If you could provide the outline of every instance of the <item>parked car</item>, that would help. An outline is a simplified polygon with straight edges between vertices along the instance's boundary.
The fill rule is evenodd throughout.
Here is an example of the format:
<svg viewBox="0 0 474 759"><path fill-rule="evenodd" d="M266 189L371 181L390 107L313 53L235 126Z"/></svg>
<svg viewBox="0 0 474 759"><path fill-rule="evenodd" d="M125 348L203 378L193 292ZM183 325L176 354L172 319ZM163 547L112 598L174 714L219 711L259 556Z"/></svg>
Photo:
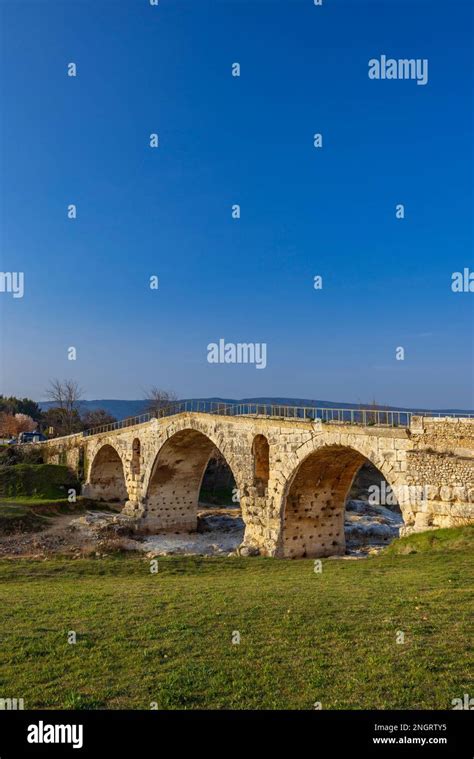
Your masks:
<svg viewBox="0 0 474 759"><path fill-rule="evenodd" d="M25 443L38 442L48 440L42 433L36 431L34 432L24 432L20 433L18 440L19 444Z"/></svg>

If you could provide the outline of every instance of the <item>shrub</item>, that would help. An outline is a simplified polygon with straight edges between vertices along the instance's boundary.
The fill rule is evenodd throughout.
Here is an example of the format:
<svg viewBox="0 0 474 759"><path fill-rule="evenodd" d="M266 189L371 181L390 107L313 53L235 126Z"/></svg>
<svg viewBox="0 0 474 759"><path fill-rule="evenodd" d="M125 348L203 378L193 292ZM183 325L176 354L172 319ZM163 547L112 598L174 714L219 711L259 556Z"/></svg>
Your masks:
<svg viewBox="0 0 474 759"><path fill-rule="evenodd" d="M27 446L7 445L0 448L0 466L8 466L22 463L31 464L43 464L43 457L40 449L35 446Z"/></svg>
<svg viewBox="0 0 474 759"><path fill-rule="evenodd" d="M67 467L51 464L21 464L0 467L0 497L5 499L17 496L25 497L32 496L51 499L66 498L68 489L74 488L79 492L80 487L75 476Z"/></svg>

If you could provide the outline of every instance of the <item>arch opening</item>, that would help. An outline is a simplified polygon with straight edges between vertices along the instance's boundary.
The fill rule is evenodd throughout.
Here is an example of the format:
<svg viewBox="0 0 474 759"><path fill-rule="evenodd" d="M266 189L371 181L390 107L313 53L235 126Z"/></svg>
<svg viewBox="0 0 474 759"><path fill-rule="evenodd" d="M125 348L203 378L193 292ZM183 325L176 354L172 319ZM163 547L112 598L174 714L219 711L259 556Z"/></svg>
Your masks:
<svg viewBox="0 0 474 759"><path fill-rule="evenodd" d="M200 497L206 500L210 491L219 489L212 482L218 472L225 480L225 490L231 493L235 483L235 479L225 459L213 442L204 434L191 428L176 433L165 442L156 456L148 486L145 501L146 515L149 523L153 524L154 529L181 532L194 532L198 526L198 513Z"/></svg>
<svg viewBox="0 0 474 759"><path fill-rule="evenodd" d="M124 502L128 499L128 493L125 478L122 460L116 450L111 445L107 444L100 448L95 457L92 463L89 480L89 486L88 491L91 497L97 500Z"/></svg>
<svg viewBox="0 0 474 759"><path fill-rule="evenodd" d="M202 481L199 496L199 505L212 507L217 506L235 506L237 502L235 478L225 458L216 447L210 456Z"/></svg>
<svg viewBox="0 0 474 759"><path fill-rule="evenodd" d="M254 484L258 496L264 496L268 486L269 474L269 444L267 438L263 435L259 434L254 439L252 448L254 467Z"/></svg>
<svg viewBox="0 0 474 759"><path fill-rule="evenodd" d="M311 454L300 464L289 483L285 500L280 554L287 558L308 557L323 557L348 553L354 554L367 552L376 545L384 545L397 536L402 519L398 504L390 487L379 470L364 456L353 448L335 445L322 447ZM379 502L370 502L371 488L373 493L379 493ZM389 517L391 511L394 515L393 520Z"/></svg>

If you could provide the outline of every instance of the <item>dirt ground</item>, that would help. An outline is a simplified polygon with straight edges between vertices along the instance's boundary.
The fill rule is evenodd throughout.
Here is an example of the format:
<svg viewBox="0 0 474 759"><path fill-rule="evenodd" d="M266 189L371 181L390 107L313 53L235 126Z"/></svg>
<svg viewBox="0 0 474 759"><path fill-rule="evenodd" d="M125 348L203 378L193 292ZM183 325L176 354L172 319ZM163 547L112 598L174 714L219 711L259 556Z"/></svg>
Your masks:
<svg viewBox="0 0 474 759"><path fill-rule="evenodd" d="M116 550L137 550L156 555L187 554L212 555L226 555L235 551L243 540L244 527L239 508L205 508L198 511L198 532L190 534L168 532L147 536L134 535L126 521L119 518L119 510L95 511L86 511L80 514L57 514L49 516L45 528L34 532L19 532L8 535L0 535L0 558L46 558L57 554L77 558L93 555L104 555Z"/></svg>
<svg viewBox="0 0 474 759"><path fill-rule="evenodd" d="M39 531L31 532L20 532L0 536L0 558L16 558L20 557L39 558L50 556L59 553L78 557L92 553L96 550L96 543L95 536L91 535L89 539L85 541L83 536L70 528L71 522L77 519L77 515L67 514L58 514L48 518L48 526Z"/></svg>
<svg viewBox="0 0 474 759"><path fill-rule="evenodd" d="M236 554L244 536L244 525L239 508L232 507L211 507L202 505L198 512L198 530L193 533L164 532L152 535L140 535L135 532L130 521L120 515L118 505L107 504L107 510L85 510L79 513L59 513L48 516L45 527L39 531L21 532L0 536L0 558L44 558L57 555L79 558L87 556L103 556L117 551L139 551L151 556L180 555L224 556ZM401 516L383 507L373 508L363 501L353 500L347 503L345 522L346 542L346 558L361 558L380 551L396 537L402 524Z"/></svg>

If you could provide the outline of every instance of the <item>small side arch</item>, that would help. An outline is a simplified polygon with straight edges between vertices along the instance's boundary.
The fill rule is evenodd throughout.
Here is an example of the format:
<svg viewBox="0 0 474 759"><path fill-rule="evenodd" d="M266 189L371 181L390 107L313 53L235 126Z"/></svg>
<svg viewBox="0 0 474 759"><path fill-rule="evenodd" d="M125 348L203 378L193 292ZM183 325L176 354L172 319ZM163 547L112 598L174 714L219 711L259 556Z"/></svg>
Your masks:
<svg viewBox="0 0 474 759"><path fill-rule="evenodd" d="M89 476L87 491L87 496L97 500L122 502L128 500L128 493L125 478L123 463L119 454L113 446L109 444L103 444L96 453L92 461Z"/></svg>

